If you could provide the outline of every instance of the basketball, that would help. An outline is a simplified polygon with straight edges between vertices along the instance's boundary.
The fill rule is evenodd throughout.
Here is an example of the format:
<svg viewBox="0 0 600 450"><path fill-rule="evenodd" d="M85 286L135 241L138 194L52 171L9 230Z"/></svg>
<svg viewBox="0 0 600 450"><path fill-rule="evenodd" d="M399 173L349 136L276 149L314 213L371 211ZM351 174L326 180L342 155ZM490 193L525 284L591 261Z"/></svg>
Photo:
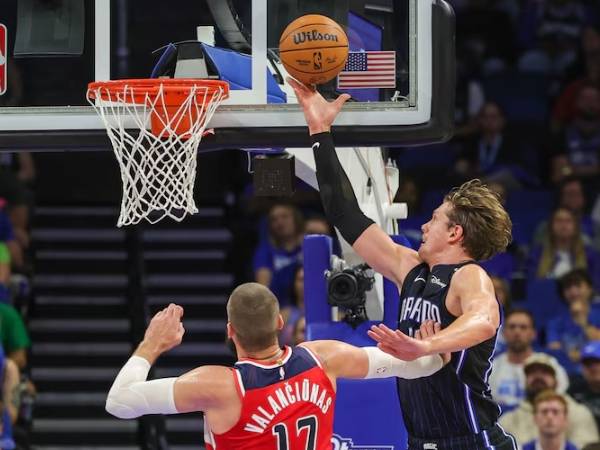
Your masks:
<svg viewBox="0 0 600 450"><path fill-rule="evenodd" d="M348 39L344 31L339 24L326 16L312 14L299 17L290 23L282 33L279 44L280 56L282 63L289 74L304 84L322 84L334 78L344 67L348 54Z"/></svg>

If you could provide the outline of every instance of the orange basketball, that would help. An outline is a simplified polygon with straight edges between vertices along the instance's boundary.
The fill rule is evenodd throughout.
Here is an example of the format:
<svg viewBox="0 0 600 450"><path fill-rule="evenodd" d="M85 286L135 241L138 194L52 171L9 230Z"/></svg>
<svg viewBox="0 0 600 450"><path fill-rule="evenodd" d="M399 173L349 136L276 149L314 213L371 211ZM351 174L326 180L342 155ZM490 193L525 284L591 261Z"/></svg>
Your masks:
<svg viewBox="0 0 600 450"><path fill-rule="evenodd" d="M282 62L289 74L298 80L306 84L322 84L334 78L344 67L348 54L348 38L339 24L326 16L311 14L297 18L286 27L281 36L279 44L280 56Z"/></svg>

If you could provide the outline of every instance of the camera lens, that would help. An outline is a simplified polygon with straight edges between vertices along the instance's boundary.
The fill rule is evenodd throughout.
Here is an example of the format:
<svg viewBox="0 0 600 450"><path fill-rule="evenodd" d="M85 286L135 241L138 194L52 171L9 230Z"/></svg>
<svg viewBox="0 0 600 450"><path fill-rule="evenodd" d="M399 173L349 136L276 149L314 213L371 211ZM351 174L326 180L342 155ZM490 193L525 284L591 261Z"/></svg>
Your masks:
<svg viewBox="0 0 600 450"><path fill-rule="evenodd" d="M339 273L334 275L333 275L329 281L329 294L332 299L341 304L342 307L345 302L355 301L358 288L357 282L355 277L346 273Z"/></svg>

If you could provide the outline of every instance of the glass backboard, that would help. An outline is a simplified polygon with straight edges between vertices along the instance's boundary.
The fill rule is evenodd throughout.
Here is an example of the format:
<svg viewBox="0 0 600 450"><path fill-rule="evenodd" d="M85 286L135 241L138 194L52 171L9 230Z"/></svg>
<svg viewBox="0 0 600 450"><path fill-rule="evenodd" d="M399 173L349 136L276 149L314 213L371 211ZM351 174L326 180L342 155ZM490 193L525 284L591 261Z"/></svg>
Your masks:
<svg viewBox="0 0 600 450"><path fill-rule="evenodd" d="M0 149L17 148L41 149L109 147L102 124L86 101L86 88L89 81L160 76L192 76L231 79L231 96L217 111L210 124L217 132L202 142L205 147L302 147L308 144L303 116L285 79L286 73L278 54L278 43L282 30L297 17L311 13L326 15L341 24L349 38L350 61L363 60L359 79L350 63L335 80L319 87L324 96L333 98L345 91L353 96L337 120L336 140L341 145L380 145L429 143L447 138L451 134L454 93L454 21L451 9L443 0L182 0L134 2L123 0L5 0L0 11L0 24L6 26L5 92L0 95ZM369 68L368 59L383 53L393 68L383 78ZM198 57L198 41L204 42L203 53ZM168 48L175 48L174 53L165 55Z"/></svg>

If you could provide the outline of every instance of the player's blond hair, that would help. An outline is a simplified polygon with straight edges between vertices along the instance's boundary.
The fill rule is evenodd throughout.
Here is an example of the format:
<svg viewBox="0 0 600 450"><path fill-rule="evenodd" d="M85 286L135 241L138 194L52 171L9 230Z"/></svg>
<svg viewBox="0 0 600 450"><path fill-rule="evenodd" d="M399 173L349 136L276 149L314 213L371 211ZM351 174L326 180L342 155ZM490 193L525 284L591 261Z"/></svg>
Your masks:
<svg viewBox="0 0 600 450"><path fill-rule="evenodd" d="M444 201L449 203L451 207L448 217L450 221L450 226L459 225L463 228L463 246L469 255L476 260L486 260L498 253L505 251L512 239L512 223L508 214L500 202L498 195L477 179L465 183L453 189L445 196Z"/></svg>
<svg viewBox="0 0 600 450"><path fill-rule="evenodd" d="M257 283L246 283L239 286L232 292L227 304L228 319L235 332L239 344L247 351L253 352L263 350L276 343L278 334L277 323L279 312L279 306L277 298L267 287Z"/></svg>

